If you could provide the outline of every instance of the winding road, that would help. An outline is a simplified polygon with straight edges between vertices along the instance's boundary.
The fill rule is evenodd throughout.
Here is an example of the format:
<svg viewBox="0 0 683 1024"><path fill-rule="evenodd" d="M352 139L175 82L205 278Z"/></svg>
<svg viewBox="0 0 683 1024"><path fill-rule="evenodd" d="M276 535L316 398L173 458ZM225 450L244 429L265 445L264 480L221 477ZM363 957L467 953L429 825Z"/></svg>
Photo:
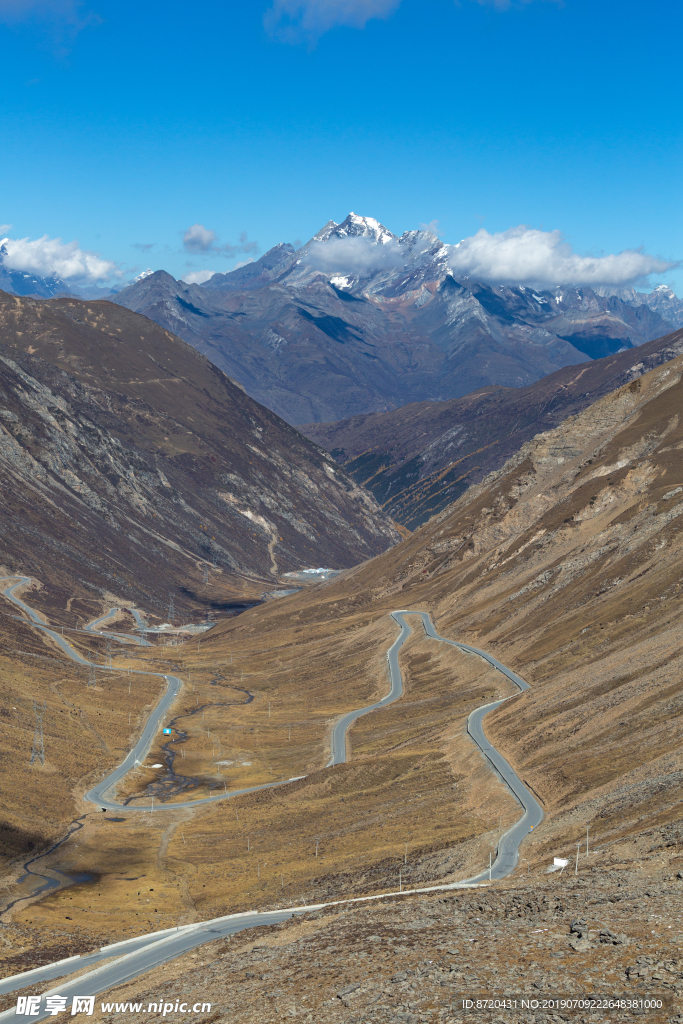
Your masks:
<svg viewBox="0 0 683 1024"><path fill-rule="evenodd" d="M390 897L471 887L486 881L505 877L513 871L517 863L520 843L528 832L544 818L542 808L508 763L486 738L482 724L483 717L511 698L507 697L478 708L470 714L467 725L468 733L522 807L522 817L499 840L496 859L491 868L461 882L261 913L257 911L227 916L129 939L84 956L41 967L0 981L0 994L80 971L102 959L118 958L53 990L61 995L96 995L131 979L203 943L250 928L270 924L322 907L374 900ZM348 729L359 717L387 706L403 696L403 681L398 660L400 649L413 631L404 616L419 615L427 637L480 657L514 684L520 692L528 689L528 683L483 650L439 636L427 612L398 610L391 613L401 632L387 653L390 689L385 697L361 709L347 713L336 722L332 730L330 767L347 761ZM122 763L86 794L86 799L104 808L130 813L151 810L152 806L122 805L107 795L115 784L147 755L161 723L180 691L181 681L175 676L136 670L134 674L156 675L166 680L166 691L151 714L137 743ZM31 623L49 634L71 658L80 664L89 665L60 634L46 626L34 611L13 592L31 581L30 577L23 577L4 591L4 595L28 615ZM289 784L291 779L169 805L165 809L192 807L263 789ZM0 1021L15 1019L14 1009L0 1013ZM32 1020L41 1021L49 1015L42 1012Z"/></svg>

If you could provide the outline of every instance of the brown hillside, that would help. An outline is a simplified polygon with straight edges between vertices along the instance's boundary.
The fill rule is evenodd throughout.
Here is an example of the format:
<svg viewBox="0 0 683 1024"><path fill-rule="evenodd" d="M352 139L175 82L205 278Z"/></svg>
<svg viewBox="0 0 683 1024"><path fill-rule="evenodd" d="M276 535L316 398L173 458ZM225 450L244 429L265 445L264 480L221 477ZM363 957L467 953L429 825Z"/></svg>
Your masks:
<svg viewBox="0 0 683 1024"><path fill-rule="evenodd" d="M142 316L115 304L67 299L40 301L0 293L0 498L4 524L0 539L0 568L51 581L36 600L49 599L54 613L76 599L77 620L92 617L104 606L138 604L145 612L165 617L170 589L181 617L206 610L227 610L243 596L256 598L284 572L311 566L347 567L383 550L399 538L390 521L344 471L298 432L259 404L189 345ZM205 567L210 569L210 584L203 583ZM62 624L78 624L67 616Z"/></svg>
<svg viewBox="0 0 683 1024"><path fill-rule="evenodd" d="M524 388L485 387L453 401L414 403L389 412L364 415L333 423L312 423L300 428L307 436L331 452L357 482L370 489L382 506L397 521L413 530L454 501L472 485L503 465L520 446L540 431L552 429L566 418L577 413L605 395L680 354L683 350L683 330L638 347L576 366L567 366Z"/></svg>

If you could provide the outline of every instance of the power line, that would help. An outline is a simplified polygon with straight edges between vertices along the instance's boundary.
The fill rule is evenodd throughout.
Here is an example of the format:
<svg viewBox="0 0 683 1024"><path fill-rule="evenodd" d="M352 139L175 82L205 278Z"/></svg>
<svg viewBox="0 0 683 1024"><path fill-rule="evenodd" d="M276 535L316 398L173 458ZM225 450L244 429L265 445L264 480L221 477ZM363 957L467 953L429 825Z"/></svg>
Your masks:
<svg viewBox="0 0 683 1024"><path fill-rule="evenodd" d="M45 700L41 708L34 699L33 704L33 709L36 719L36 721L30 765L39 760L42 766L45 762L44 747L43 724L43 717L46 707Z"/></svg>

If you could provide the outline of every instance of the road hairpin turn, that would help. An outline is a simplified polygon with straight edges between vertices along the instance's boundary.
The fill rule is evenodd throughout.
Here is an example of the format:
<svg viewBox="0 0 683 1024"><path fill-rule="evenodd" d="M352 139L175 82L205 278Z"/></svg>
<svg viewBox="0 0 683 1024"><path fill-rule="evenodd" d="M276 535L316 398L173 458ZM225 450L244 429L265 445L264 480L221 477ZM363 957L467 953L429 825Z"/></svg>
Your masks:
<svg viewBox="0 0 683 1024"><path fill-rule="evenodd" d="M520 804L523 812L519 820L500 837L494 864L475 876L460 882L265 912L254 911L237 914L128 939L66 963L50 964L0 981L0 995L26 986L68 975L114 955L119 958L53 990L62 995L96 995L133 978L202 944L223 936L285 920L295 915L334 906L472 887L508 876L516 868L521 840L544 818L542 808L505 759L487 740L482 727L483 717L511 698L507 697L476 708L468 718L467 731L495 771ZM387 653L390 689L384 698L341 717L333 726L329 767L346 762L348 729L360 717L385 707L399 699L403 693L403 679L398 660L400 649L413 631L404 616L419 615L427 638L451 645L466 653L480 657L514 684L520 692L528 689L528 684L496 659L482 650L439 636L427 612L398 610L390 613L400 628L400 634ZM166 680L166 691L151 714L140 738L121 765L85 795L89 801L109 809L130 812L152 810L148 806L122 804L106 795L134 765L147 755L163 718L180 691L181 681L170 674L136 671L136 674L155 675ZM32 609L14 594L15 589L32 581L22 576L4 592L5 596L29 616L29 623L49 634L72 659L81 665L89 665L60 634L46 626ZM266 784L205 798L164 805L167 809L192 807L259 790L289 784L284 782ZM0 1023L14 1018L14 1009L0 1013ZM47 1017L46 1011L31 1019L39 1021Z"/></svg>

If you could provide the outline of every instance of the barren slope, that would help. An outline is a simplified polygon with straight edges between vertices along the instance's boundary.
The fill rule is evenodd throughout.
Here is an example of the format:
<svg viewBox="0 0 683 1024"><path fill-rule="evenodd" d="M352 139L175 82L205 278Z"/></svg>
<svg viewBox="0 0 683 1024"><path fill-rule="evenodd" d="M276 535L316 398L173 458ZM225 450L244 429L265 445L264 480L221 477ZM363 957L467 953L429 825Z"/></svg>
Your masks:
<svg viewBox="0 0 683 1024"><path fill-rule="evenodd" d="M551 429L605 395L683 352L683 331L679 331L641 346L636 353L630 350L576 366L566 367L525 388L487 387L452 401L415 403L390 412L370 414L327 424L309 424L299 428L310 438L331 452L357 482L371 490L380 504L394 519L413 530L500 466L523 444L541 430Z"/></svg>
<svg viewBox="0 0 683 1024"><path fill-rule="evenodd" d="M79 597L96 603L79 611L94 615L106 593L111 604L138 604L146 611L165 616L169 590L174 590L180 613L229 606L243 594L255 597L282 572L324 563L341 569L389 547L399 536L374 501L309 440L264 408L191 347L143 317L108 302L84 302L73 299L42 301L0 294L0 465L4 526L0 540L0 568L50 579L52 608ZM203 582L205 567L212 573L210 589Z"/></svg>

